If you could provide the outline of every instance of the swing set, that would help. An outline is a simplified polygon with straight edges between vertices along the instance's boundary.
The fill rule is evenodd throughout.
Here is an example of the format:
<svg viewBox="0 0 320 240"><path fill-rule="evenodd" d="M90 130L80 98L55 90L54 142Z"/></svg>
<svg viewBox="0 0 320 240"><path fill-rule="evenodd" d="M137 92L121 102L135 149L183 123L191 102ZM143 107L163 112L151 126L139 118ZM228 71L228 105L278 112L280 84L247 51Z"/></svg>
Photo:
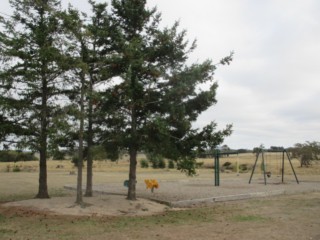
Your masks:
<svg viewBox="0 0 320 240"><path fill-rule="evenodd" d="M237 156L239 155L238 151L226 151L220 152L217 148L214 152L214 170L215 182L215 186L220 186L220 157L225 156L234 155L236 154ZM238 156L237 159L237 173L239 173L239 158Z"/></svg>
<svg viewBox="0 0 320 240"><path fill-rule="evenodd" d="M282 183L284 183L284 169L285 163L284 165L285 160L285 156L286 156L288 161L289 161L291 168L296 180L297 184L299 184L299 181L297 177L291 161L290 157L288 153L285 149L280 151L270 151L272 150L267 151L260 149L256 156L256 158L251 174L250 178L249 183L250 184L254 173L256 169L257 163L259 159L260 155L262 160L261 167L261 169L263 173L264 179L264 183L266 186L267 182L267 177L271 177L271 171L268 171L267 166L267 157L265 156L265 152L280 153L282 153L282 157L281 166L280 171L281 169Z"/></svg>

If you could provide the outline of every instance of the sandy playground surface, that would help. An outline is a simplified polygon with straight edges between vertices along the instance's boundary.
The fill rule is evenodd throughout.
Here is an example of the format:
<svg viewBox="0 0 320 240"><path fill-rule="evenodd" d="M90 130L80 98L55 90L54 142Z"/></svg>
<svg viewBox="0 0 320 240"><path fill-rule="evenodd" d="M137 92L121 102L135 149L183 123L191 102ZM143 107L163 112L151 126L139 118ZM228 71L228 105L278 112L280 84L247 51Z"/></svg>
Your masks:
<svg viewBox="0 0 320 240"><path fill-rule="evenodd" d="M75 204L76 196L68 197L56 197L48 199L33 199L7 203L2 206L9 207L22 207L37 211L43 211L54 214L59 215L93 216L119 216L123 215L134 216L143 216L156 214L168 210L168 206L152 201L138 198L136 201L128 201L125 196L115 195L99 195L92 197L83 197L84 204L82 206Z"/></svg>

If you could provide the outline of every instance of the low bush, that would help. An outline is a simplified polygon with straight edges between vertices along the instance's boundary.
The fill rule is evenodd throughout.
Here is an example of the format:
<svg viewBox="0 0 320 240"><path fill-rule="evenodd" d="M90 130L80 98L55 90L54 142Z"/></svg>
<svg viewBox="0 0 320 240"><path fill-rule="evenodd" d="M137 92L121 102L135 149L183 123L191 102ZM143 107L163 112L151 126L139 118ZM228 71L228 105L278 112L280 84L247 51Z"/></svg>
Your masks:
<svg viewBox="0 0 320 240"><path fill-rule="evenodd" d="M247 172L251 169L252 169L250 165L246 164L240 164L239 167L239 172L243 173Z"/></svg>
<svg viewBox="0 0 320 240"><path fill-rule="evenodd" d="M91 150L92 158L95 160L104 160L108 158L108 155L105 148L102 146L96 145L98 146L93 146Z"/></svg>
<svg viewBox="0 0 320 240"><path fill-rule="evenodd" d="M149 164L147 160L145 159L141 159L140 164L141 168L149 168Z"/></svg>
<svg viewBox="0 0 320 240"><path fill-rule="evenodd" d="M204 162L197 162L196 164L196 168L202 168L204 164Z"/></svg>
<svg viewBox="0 0 320 240"><path fill-rule="evenodd" d="M234 167L231 162L226 162L222 165L223 169L230 170L234 170Z"/></svg>
<svg viewBox="0 0 320 240"><path fill-rule="evenodd" d="M75 165L73 166L78 167L79 158L78 155L74 155L71 160L71 162ZM84 167L85 167L84 163L83 166Z"/></svg>
<svg viewBox="0 0 320 240"><path fill-rule="evenodd" d="M10 151L1 151L0 154L0 162L15 162L16 160L16 155L14 154Z"/></svg>
<svg viewBox="0 0 320 240"><path fill-rule="evenodd" d="M158 168L162 169L166 168L166 163L164 159L163 158L159 160L158 164Z"/></svg>
<svg viewBox="0 0 320 240"><path fill-rule="evenodd" d="M18 165L14 165L13 169L11 170L14 172L20 172L21 170L21 169Z"/></svg>
<svg viewBox="0 0 320 240"><path fill-rule="evenodd" d="M65 158L66 152L62 151L56 151L58 152L54 152L52 158L54 160L65 160Z"/></svg>
<svg viewBox="0 0 320 240"><path fill-rule="evenodd" d="M38 160L34 155L33 153L29 152L11 151L5 150L7 151L0 151L0 162L10 162L27 161L31 161Z"/></svg>
<svg viewBox="0 0 320 240"><path fill-rule="evenodd" d="M161 168L162 168L162 169L166 167L166 163L164 159L161 155L152 153L147 153L146 155L148 159L149 163L150 161L152 165L152 168L156 169Z"/></svg>
<svg viewBox="0 0 320 240"><path fill-rule="evenodd" d="M170 169L174 169L175 167L175 165L173 160L169 160L168 165L169 170Z"/></svg>

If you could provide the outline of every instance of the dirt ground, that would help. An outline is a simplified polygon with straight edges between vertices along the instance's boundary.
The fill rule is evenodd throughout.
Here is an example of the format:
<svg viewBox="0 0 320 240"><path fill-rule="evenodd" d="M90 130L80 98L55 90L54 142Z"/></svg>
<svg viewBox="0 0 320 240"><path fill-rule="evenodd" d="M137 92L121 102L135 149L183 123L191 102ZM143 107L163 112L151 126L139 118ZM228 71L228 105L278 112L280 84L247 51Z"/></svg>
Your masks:
<svg viewBox="0 0 320 240"><path fill-rule="evenodd" d="M299 240L320 240L320 193L316 192L302 195L287 195L241 201L218 203L211 205L188 209L169 209L165 206L142 200L135 202L126 201L123 197L114 195L85 199L87 203L95 204L85 208L75 207L69 197L57 198L46 200L30 200L4 204L0 204L0 239L106 239L173 239L177 240L194 239L239 239L254 240L258 239ZM146 213L150 216L140 217Z"/></svg>
<svg viewBox="0 0 320 240"><path fill-rule="evenodd" d="M296 167L301 184L289 183L284 185L287 189L293 187L304 191L289 191L290 194L226 202L215 202L208 205L202 205L187 209L173 208L142 198L137 201L127 201L124 195L108 194L96 195L92 198L84 198L85 205L81 206L75 205L75 192L68 192L62 188L67 184L75 185L77 176L70 173L75 170L69 162L63 161L56 162L49 161L49 170L48 179L50 199L43 200L33 199L37 191L38 174L37 169L37 163L18 163L22 171L17 173L10 171L7 165L0 165L0 239L6 240L13 239L47 240L66 239L70 240L103 239L155 239L159 240L212 239L281 240L320 240L320 193L319 189L320 179L320 164L308 169ZM160 196L171 191L180 196L184 190L196 197L200 197L199 190L211 194L208 189L217 193L218 188L212 188L213 170L207 168L199 170L199 174L191 180L177 171L165 170L139 169L138 182L143 183L144 179L157 179L160 183L160 188L156 190L155 195ZM114 189L124 192L123 182L127 177L127 162L121 162L117 164L106 162L95 162L94 185L108 184L109 191ZM235 184L227 185L227 180L233 183L238 182L241 189L253 189L257 191L265 185L258 183L260 175L255 176L253 184L247 185L249 174L222 173L221 178L222 186L220 190L225 194L235 193ZM137 197L148 197L151 193L142 184ZM267 188L273 190L282 186L269 184ZM211 182L208 186L201 184L206 181ZM245 180L242 186L239 178ZM175 185L180 185L179 189L174 189Z"/></svg>
<svg viewBox="0 0 320 240"><path fill-rule="evenodd" d="M60 215L85 216L124 216L122 215L131 216L146 216L164 212L169 208L165 205L161 204L145 199L139 199L136 201L128 201L125 196L113 195L96 195L95 197L83 198L84 204L82 205L75 204L75 197L56 197L48 199L32 199L6 203L1 206L6 207L15 207L26 208L37 211L42 211L53 214Z"/></svg>

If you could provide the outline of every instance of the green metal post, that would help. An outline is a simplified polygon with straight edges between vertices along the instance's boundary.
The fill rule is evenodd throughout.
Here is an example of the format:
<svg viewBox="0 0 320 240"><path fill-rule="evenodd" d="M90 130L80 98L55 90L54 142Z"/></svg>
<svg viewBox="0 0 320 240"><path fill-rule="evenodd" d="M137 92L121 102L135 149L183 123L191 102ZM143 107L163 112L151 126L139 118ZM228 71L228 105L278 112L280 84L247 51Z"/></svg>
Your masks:
<svg viewBox="0 0 320 240"><path fill-rule="evenodd" d="M216 150L215 153L215 186L219 186L220 184L220 175L219 177L220 171L219 155L219 150Z"/></svg>
<svg viewBox="0 0 320 240"><path fill-rule="evenodd" d="M283 150L282 155L282 167L281 171L282 179L282 183L284 183L284 163L285 155L284 157L285 153L285 150Z"/></svg>

